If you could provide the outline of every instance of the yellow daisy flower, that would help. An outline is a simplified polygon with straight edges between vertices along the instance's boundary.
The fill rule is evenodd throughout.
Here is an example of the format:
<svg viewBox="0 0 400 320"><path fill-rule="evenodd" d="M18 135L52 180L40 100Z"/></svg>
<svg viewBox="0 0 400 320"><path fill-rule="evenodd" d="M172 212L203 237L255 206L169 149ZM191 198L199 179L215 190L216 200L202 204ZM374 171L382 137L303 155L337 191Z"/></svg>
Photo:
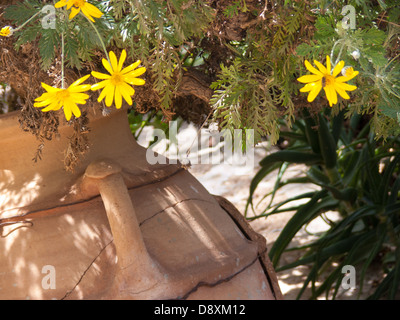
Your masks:
<svg viewBox="0 0 400 320"><path fill-rule="evenodd" d="M55 88L44 83L42 83L42 86L47 92L44 93L39 97L35 99L34 107L46 107L40 111L46 112L52 110L56 111L63 107L64 114L67 121L71 119L73 113L78 119L81 115L81 112L77 104L85 104L88 97L90 96L82 92L92 89L90 84L81 84L88 79L90 75L86 75L73 83L66 89Z"/></svg>
<svg viewBox="0 0 400 320"><path fill-rule="evenodd" d="M12 27L8 26L4 27L0 30L0 36L6 37L10 37L13 33L13 31Z"/></svg>
<svg viewBox="0 0 400 320"><path fill-rule="evenodd" d="M106 106L110 107L115 98L115 104L117 109L121 108L122 104L122 97L130 105L132 105L132 101L131 97L134 95L135 91L131 85L145 85L145 80L137 78L139 76L143 74L147 69L143 67L137 68L142 61L139 60L123 69L121 69L126 58L126 51L123 50L118 62L115 53L110 50L109 55L111 64L105 59L102 60L103 65L110 75L94 71L91 74L96 78L104 80L91 86L93 91L104 88L98 98L98 102L102 101L105 97Z"/></svg>
<svg viewBox="0 0 400 320"><path fill-rule="evenodd" d="M353 67L344 67L342 70L342 75L344 76L348 76L346 77L352 76L355 71L354 71Z"/></svg>
<svg viewBox="0 0 400 320"><path fill-rule="evenodd" d="M344 67L344 61L340 61L331 71L331 63L328 55L326 58L326 67L316 60L314 62L318 69L315 68L305 59L305 65L308 71L312 73L311 75L305 75L297 79L300 83L306 83L306 85L300 89L300 92L309 92L307 99L309 102L313 102L323 87L330 106L338 102L337 93L344 99L350 99L350 98L346 91L353 91L358 88L356 86L345 83L357 76L359 72L352 69L345 73L345 75L337 77Z"/></svg>
<svg viewBox="0 0 400 320"><path fill-rule="evenodd" d="M80 11L89 19L93 22L95 22L96 21L92 17L99 18L104 14L98 9L98 8L84 0L61 0L55 4L55 8L60 8L64 6L67 6L68 11L71 7L71 12L69 16L70 20L74 18Z"/></svg>

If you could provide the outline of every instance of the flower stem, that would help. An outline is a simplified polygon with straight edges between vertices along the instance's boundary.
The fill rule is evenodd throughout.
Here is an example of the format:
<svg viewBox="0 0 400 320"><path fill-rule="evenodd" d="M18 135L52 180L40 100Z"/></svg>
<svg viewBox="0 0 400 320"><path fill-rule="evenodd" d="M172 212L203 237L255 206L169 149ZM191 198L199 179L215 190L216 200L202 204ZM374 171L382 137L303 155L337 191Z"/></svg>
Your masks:
<svg viewBox="0 0 400 320"><path fill-rule="evenodd" d="M104 51L108 61L110 64L111 66L111 63L106 47L102 38L98 30L94 24L87 16L82 13L85 17L87 20L91 25L96 32L97 35L101 43L102 47Z"/></svg>
<svg viewBox="0 0 400 320"><path fill-rule="evenodd" d="M340 58L344 47L344 42L343 44L342 40L339 40L335 42L332 48L330 55L330 59L333 64L332 69L336 66L339 61ZM341 47L338 55L334 63L333 61L334 61L333 57L334 51L336 47L339 43L341 43Z"/></svg>
<svg viewBox="0 0 400 320"><path fill-rule="evenodd" d="M62 33L61 36L61 68L61 73L62 89L65 89L64 71L64 33Z"/></svg>
<svg viewBox="0 0 400 320"><path fill-rule="evenodd" d="M339 61L340 58L344 47L344 43L342 43L339 53L335 62L335 67Z"/></svg>
<svg viewBox="0 0 400 320"><path fill-rule="evenodd" d="M31 21L42 12L40 11L39 11L36 13L30 18L26 21L20 26L13 30L13 32L19 31L21 29L27 24Z"/></svg>

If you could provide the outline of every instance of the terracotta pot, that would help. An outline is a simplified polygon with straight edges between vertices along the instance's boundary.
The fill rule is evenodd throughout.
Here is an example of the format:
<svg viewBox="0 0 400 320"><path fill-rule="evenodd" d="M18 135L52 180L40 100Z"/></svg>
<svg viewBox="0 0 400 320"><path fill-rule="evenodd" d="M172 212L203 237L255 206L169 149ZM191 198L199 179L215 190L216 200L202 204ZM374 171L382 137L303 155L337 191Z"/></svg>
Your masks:
<svg viewBox="0 0 400 320"><path fill-rule="evenodd" d="M177 165L150 165L146 160L146 150L137 144L130 131L125 111L114 111L109 116L91 115L89 139L90 149L73 173L64 171L63 153L72 129L68 126L60 127L60 138L46 142L42 159L35 163L31 160L39 143L32 135L21 130L18 123L18 112L0 116L0 299L280 299L281 295L274 272L266 255L265 239L254 232L234 207L224 199L214 197L186 170Z"/></svg>

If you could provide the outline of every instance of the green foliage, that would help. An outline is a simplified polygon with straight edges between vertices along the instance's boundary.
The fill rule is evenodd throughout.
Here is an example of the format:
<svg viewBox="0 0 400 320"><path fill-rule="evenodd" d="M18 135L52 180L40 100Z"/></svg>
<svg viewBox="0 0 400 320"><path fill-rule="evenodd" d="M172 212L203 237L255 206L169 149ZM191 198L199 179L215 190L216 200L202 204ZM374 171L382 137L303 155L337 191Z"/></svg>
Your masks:
<svg viewBox="0 0 400 320"><path fill-rule="evenodd" d="M142 1L132 0L130 1L100 1L95 4L105 13L101 19L96 19L95 25L107 46L115 44L128 50L135 59L140 59L152 74L154 81L154 89L158 92L162 109L166 110L171 108L173 95L179 82L181 61L178 53L182 45L193 37L200 36L208 25L212 17L212 9L205 3L198 2L194 4L188 0L174 0L162 1L150 0ZM61 34L65 34L65 60L68 67L82 69L84 61L90 61L94 52L102 48L94 30L86 18L79 14L72 20L67 19L69 12L63 8L56 11L56 29L44 29L39 21L35 20L25 25L23 29L17 33L16 48L24 44L39 39L39 48L42 61L42 67L45 71L53 64L61 45ZM19 4L7 7L5 17L11 20L17 25L21 25L38 12L38 19L45 17L41 12L44 5L41 1L27 0Z"/></svg>
<svg viewBox="0 0 400 320"><path fill-rule="evenodd" d="M396 133L398 128L399 100L399 58L398 39L400 32L398 21L400 12L396 1L316 1L312 2L294 1L277 2L271 9L267 4L242 0L228 1L221 6L221 16L212 6L220 6L209 1L173 0L130 0L92 1L105 14L94 23L107 47L114 46L127 49L132 59L140 59L145 65L152 80L152 85L159 98L159 108L167 112L173 107L173 100L181 83L183 68L205 51L202 47L203 40L220 42L229 52L217 63L222 66L218 72L211 87L214 94L210 102L215 111L213 120L221 120L222 128L256 129L256 143L263 136L270 136L272 143L278 140L280 128L278 119L285 118L290 126L296 118L296 104L305 104L305 95L300 93L297 78L307 72L304 66L304 60L323 62L328 54L334 63L341 60L361 73L354 80L359 89L351 93L352 99L338 102L348 108L348 117L355 112L372 115L372 127L378 138ZM25 0L20 3L6 8L4 16L18 26L37 14L36 20L32 20L16 33L16 47L38 40L42 68L48 70L60 53L61 34L65 33L65 58L68 67L80 69L91 61L96 51L102 49L91 25L83 15L77 15L72 21L67 18L69 12L64 8L56 10L56 29L43 29L38 21L46 15L40 11L46 3L35 0ZM355 6L357 26L355 30L343 29L341 9L348 4ZM223 38L224 25L230 24L245 31L241 40L231 40ZM207 74L207 66L214 57L207 47L208 54L197 60L196 66ZM319 109L325 108L328 104L320 104ZM248 20L240 21L244 15Z"/></svg>
<svg viewBox="0 0 400 320"><path fill-rule="evenodd" d="M213 117L221 121L221 126L230 130L237 128L245 129L250 128L255 129L255 139L260 140L262 135L266 133L270 135L274 144L278 138L277 124L278 110L275 106L277 97L274 94L276 90L267 78L272 69L267 65L261 70L255 65L253 61L248 61L236 59L230 67L221 66L221 73L218 80L212 84L212 88L215 89L215 94L211 100L211 104L216 111ZM259 104L259 108L254 108L254 104ZM263 83L262 87L259 82Z"/></svg>
<svg viewBox="0 0 400 320"><path fill-rule="evenodd" d="M20 49L21 45L33 42L37 39L40 40L38 44L41 60L41 65L43 70L47 70L55 63L55 58L59 56L59 51L61 47L61 36L64 32L65 38L65 59L68 67L81 69L83 61L90 60L90 52L101 47L99 41L93 36L94 31L85 18L78 15L74 20L65 19L69 15L65 9L55 10L55 28L44 28L41 21L46 17L47 13L43 9L46 4L41 1L30 0L26 0L20 4L9 6L5 11L5 18L12 20L17 25L22 25L37 13L37 19L28 22L21 30L16 33L17 38L15 44L16 48ZM102 22L96 24L101 28Z"/></svg>
<svg viewBox="0 0 400 320"><path fill-rule="evenodd" d="M189 0L143 1L132 0L123 2L112 1L114 15L118 20L117 27L122 33L124 41L124 46L129 46L133 55L141 59L153 74L154 87L160 96L160 102L162 109L171 109L173 95L179 82L181 73L181 62L179 53L180 47L192 38L202 34L211 20L212 9L205 3L199 2L193 3Z"/></svg>
<svg viewBox="0 0 400 320"><path fill-rule="evenodd" d="M58 40L59 34L55 30L51 29L43 29L39 32L41 32L41 36L39 40L39 48L40 54L42 61L42 69L47 70L52 64L56 55L56 51L58 48ZM69 49L71 45L69 40L66 47L67 56L70 57L72 53Z"/></svg>
<svg viewBox="0 0 400 320"><path fill-rule="evenodd" d="M131 131L136 140L140 137L144 128L150 126L156 129L161 129L165 134L167 139L169 137L169 126L168 122L164 121L164 118L162 112L152 111L146 114L139 113L131 109L128 115L128 119ZM157 141L149 141L147 148L150 146Z"/></svg>
<svg viewBox="0 0 400 320"><path fill-rule="evenodd" d="M246 0L235 0L237 1L233 1L233 4L228 6L224 11L224 15L230 18L239 14L239 11L244 12L245 12L248 10L246 6Z"/></svg>
<svg viewBox="0 0 400 320"><path fill-rule="evenodd" d="M400 285L400 221L398 215L400 208L400 138L389 136L385 143L376 140L369 125L364 126L360 123L366 119L356 114L347 121L343 121L344 113L340 112L337 116L319 114L315 118L309 115L308 111L304 109L303 120L297 120L287 136L289 148L270 154L260 162L261 168L251 183L247 210L253 205L252 198L258 185L266 175L276 168L280 168L274 188L264 212L250 219L255 219L289 211L296 211L274 243L269 253L271 259L278 271L290 269L302 265L310 265L310 271L298 296L303 294L306 287L311 284L312 292L311 299L315 299L325 292L327 296L331 292L335 298L344 275L341 270L344 265L355 265L359 278L358 295L362 293L364 281L368 268L372 262L379 263L386 276L379 284L371 299L386 297L393 299ZM341 219L335 222L330 221L330 228L315 240L305 246L289 249L303 252L302 257L295 262L285 265L279 265L281 256L299 230L331 209L340 213ZM273 203L274 196L286 185L301 183L313 184L319 189L301 194L278 203ZM303 176L284 180L283 175L289 166L295 163L304 163L308 169ZM285 206L300 199L308 200L301 205ZM336 266L329 269L335 262Z"/></svg>

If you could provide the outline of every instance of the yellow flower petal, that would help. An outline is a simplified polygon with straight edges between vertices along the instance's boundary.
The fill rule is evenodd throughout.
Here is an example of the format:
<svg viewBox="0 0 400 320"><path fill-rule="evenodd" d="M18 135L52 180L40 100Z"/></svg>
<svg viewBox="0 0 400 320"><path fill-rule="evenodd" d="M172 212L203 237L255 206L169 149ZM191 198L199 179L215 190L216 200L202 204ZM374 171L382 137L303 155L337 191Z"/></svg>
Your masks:
<svg viewBox="0 0 400 320"><path fill-rule="evenodd" d="M344 76L342 76L335 78L336 82L346 82L352 79L359 74L359 71L353 71L351 75L347 76L348 75Z"/></svg>
<svg viewBox="0 0 400 320"><path fill-rule="evenodd" d="M69 20L72 20L80 11L80 9L78 8L72 7L71 10L69 17Z"/></svg>
<svg viewBox="0 0 400 320"><path fill-rule="evenodd" d="M73 104L72 102L71 107L72 112L76 118L79 118L81 115L81 111L78 106L74 103Z"/></svg>
<svg viewBox="0 0 400 320"><path fill-rule="evenodd" d="M62 0L58 2L54 5L55 7L56 8L60 8L66 5L67 5L68 0Z"/></svg>
<svg viewBox="0 0 400 320"><path fill-rule="evenodd" d="M100 102L105 98L107 91L104 89L103 89L100 94L97 101Z"/></svg>
<svg viewBox="0 0 400 320"><path fill-rule="evenodd" d="M330 57L328 56L326 56L326 68L327 72L325 73L330 74L331 74L331 64Z"/></svg>
<svg viewBox="0 0 400 320"><path fill-rule="evenodd" d="M90 21L95 22L95 21L87 9L86 5L85 7L84 5L81 9L82 12Z"/></svg>
<svg viewBox="0 0 400 320"><path fill-rule="evenodd" d="M41 110L42 112L55 111L59 110L61 108L61 104L57 103L52 103L54 104L50 104L48 107L44 108Z"/></svg>
<svg viewBox="0 0 400 320"><path fill-rule="evenodd" d="M97 7L89 3L84 3L86 4L82 7L82 12L84 12L83 10L85 10L87 14L96 18L100 18L103 14Z"/></svg>
<svg viewBox="0 0 400 320"><path fill-rule="evenodd" d="M321 79L322 77L322 75L304 75L297 79L297 81L301 82L302 83L308 83L317 81Z"/></svg>
<svg viewBox="0 0 400 320"><path fill-rule="evenodd" d="M103 58L102 61L102 63L106 70L111 74L115 73L114 72L110 64L107 60Z"/></svg>
<svg viewBox="0 0 400 320"><path fill-rule="evenodd" d="M124 62L125 62L127 54L126 55L126 50L124 50L126 49L122 50L119 62L118 61L117 72L120 72L122 68Z"/></svg>
<svg viewBox="0 0 400 320"><path fill-rule="evenodd" d="M318 68L322 74L327 74L327 70L319 61L315 60L314 59L314 63Z"/></svg>
<svg viewBox="0 0 400 320"><path fill-rule="evenodd" d="M357 89L357 86L346 84L348 83L337 82L336 81L335 86L340 88L341 89L348 91L353 91Z"/></svg>
<svg viewBox="0 0 400 320"><path fill-rule="evenodd" d="M310 92L307 98L307 101L310 102L314 101L317 96L321 90L322 88L322 86L320 84L316 83L313 87L313 88Z"/></svg>
<svg viewBox="0 0 400 320"><path fill-rule="evenodd" d="M122 96L120 91L120 87L118 86L117 86L115 88L115 105L117 109L120 109L122 105Z"/></svg>
<svg viewBox="0 0 400 320"><path fill-rule="evenodd" d="M112 76L106 74L94 71L91 72L91 73L93 77L97 78L98 79L108 79Z"/></svg>
<svg viewBox="0 0 400 320"><path fill-rule="evenodd" d="M73 93L77 93L86 91L91 90L91 85L89 84L83 84L85 85L80 85L72 87L70 85L69 90L69 91Z"/></svg>
<svg viewBox="0 0 400 320"><path fill-rule="evenodd" d="M138 85L143 85L145 84L145 80L138 78L126 78L125 81L130 84L133 85L140 86Z"/></svg>
<svg viewBox="0 0 400 320"><path fill-rule="evenodd" d="M337 103L337 95L335 89L334 90L333 86L325 86L324 89L326 96L329 102L329 105L332 106L332 105Z"/></svg>
<svg viewBox="0 0 400 320"><path fill-rule="evenodd" d="M118 72L118 64L116 56L114 52L110 51L109 54L111 64L113 72Z"/></svg>
<svg viewBox="0 0 400 320"><path fill-rule="evenodd" d="M128 85L127 86L133 91L130 91L122 87L120 91L125 101L130 105L134 104L133 103L131 96L132 95L134 95L135 91L133 88Z"/></svg>
<svg viewBox="0 0 400 320"><path fill-rule="evenodd" d="M64 108L63 108L66 120L68 121L70 120L72 116L72 112L71 107L64 106Z"/></svg>
<svg viewBox="0 0 400 320"><path fill-rule="evenodd" d="M305 60L305 62L304 62L307 69L308 70L312 73L318 75L322 75L322 73L311 65L308 61L309 60Z"/></svg>
<svg viewBox="0 0 400 320"><path fill-rule="evenodd" d="M340 61L334 68L333 73L332 71L332 76L335 77L340 73L344 66L344 61Z"/></svg>
<svg viewBox="0 0 400 320"><path fill-rule="evenodd" d="M109 81L110 80L105 80L103 81L102 81L91 86L91 90L93 91L98 90L105 87Z"/></svg>
<svg viewBox="0 0 400 320"><path fill-rule="evenodd" d="M56 92L61 90L61 89L50 86L42 82L41 84L44 89L48 92Z"/></svg>
<svg viewBox="0 0 400 320"><path fill-rule="evenodd" d="M109 84L102 90L106 91L106 96L105 100L106 106L110 107L113 102L115 91L115 86Z"/></svg>
<svg viewBox="0 0 400 320"><path fill-rule="evenodd" d="M80 78L71 84L70 87L74 87L79 85L85 81L91 76L89 75L85 75L87 76L84 76Z"/></svg>
<svg viewBox="0 0 400 320"><path fill-rule="evenodd" d="M4 27L0 30L0 36L6 37L10 37L13 33L13 31L12 27L8 26Z"/></svg>
<svg viewBox="0 0 400 320"><path fill-rule="evenodd" d="M39 97L38 96L35 100L34 98L34 101L41 101L50 100L54 95L48 93L44 93Z"/></svg>
<svg viewBox="0 0 400 320"><path fill-rule="evenodd" d="M50 102L49 100L45 100L40 102L35 102L34 105L34 107L43 107L49 104Z"/></svg>
<svg viewBox="0 0 400 320"><path fill-rule="evenodd" d="M77 102L75 103L80 103L77 101L83 101L83 103L86 103L86 100L89 99L90 96L88 94L82 93L71 93L71 97L74 99L72 100Z"/></svg>
<svg viewBox="0 0 400 320"><path fill-rule="evenodd" d="M336 83L335 85L335 89L338 94L344 99L350 99L350 97L345 90L342 89L336 86Z"/></svg>
<svg viewBox="0 0 400 320"><path fill-rule="evenodd" d="M308 83L303 87L300 89L300 92L308 92L312 90L316 84L316 82L311 82L313 83Z"/></svg>
<svg viewBox="0 0 400 320"><path fill-rule="evenodd" d="M130 72L139 66L141 62L140 60L139 60L134 63L123 69L121 71L122 74L126 74L126 73Z"/></svg>
<svg viewBox="0 0 400 320"><path fill-rule="evenodd" d="M130 77L130 78L134 77L138 77L145 73L146 72L146 68L144 67L140 67L142 68L139 68L135 70L125 74L126 77Z"/></svg>

